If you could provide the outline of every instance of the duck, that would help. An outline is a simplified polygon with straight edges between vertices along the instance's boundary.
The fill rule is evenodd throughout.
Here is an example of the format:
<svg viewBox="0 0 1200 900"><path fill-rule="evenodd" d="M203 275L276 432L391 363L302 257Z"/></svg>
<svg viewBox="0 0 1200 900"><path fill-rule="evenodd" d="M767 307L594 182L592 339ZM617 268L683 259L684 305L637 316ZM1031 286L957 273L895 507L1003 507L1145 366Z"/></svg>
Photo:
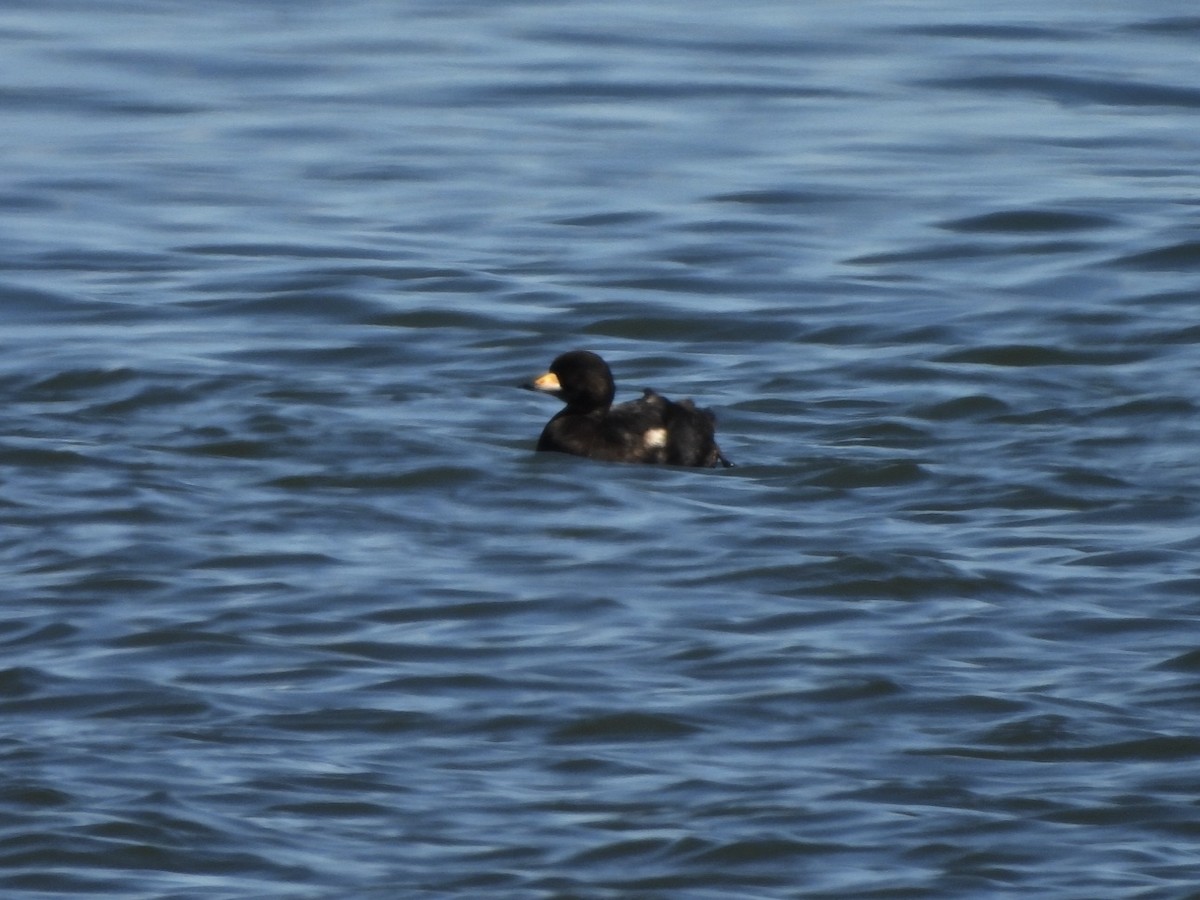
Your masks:
<svg viewBox="0 0 1200 900"><path fill-rule="evenodd" d="M616 390L611 369L604 359L592 351L577 349L557 355L546 372L522 386L564 400L565 406L545 424L535 450L557 452L603 461L709 468L732 466L715 441L715 416L710 410L697 407L691 399L674 402L651 389L645 389L641 398L613 406Z"/></svg>

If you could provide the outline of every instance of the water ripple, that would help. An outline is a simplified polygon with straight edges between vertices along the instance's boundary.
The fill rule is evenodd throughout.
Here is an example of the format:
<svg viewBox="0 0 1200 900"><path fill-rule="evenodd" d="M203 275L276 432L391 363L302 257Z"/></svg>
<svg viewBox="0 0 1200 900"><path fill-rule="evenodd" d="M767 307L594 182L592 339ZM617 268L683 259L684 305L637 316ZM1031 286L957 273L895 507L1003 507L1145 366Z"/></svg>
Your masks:
<svg viewBox="0 0 1200 900"><path fill-rule="evenodd" d="M1194 16L1163 17L1120 6L835 5L601 4L406 4L175 4L147 10L52 1L0 11L6 54L0 356L1 647L0 891L6 896L599 898L1184 897L1194 892L1200 660L1194 641L1200 583L1194 143ZM606 356L625 400L645 385L713 407L735 468L714 472L604 464L532 450L556 403L518 388L559 352L583 345Z"/></svg>
<svg viewBox="0 0 1200 900"><path fill-rule="evenodd" d="M1200 90L1186 87L1131 81L1107 80L1065 76L1045 75L994 74L929 80L923 82L922 86L979 92L1028 93L1067 104L1090 103L1113 106L1145 107L1150 106L1174 107L1188 109L1200 106Z"/></svg>

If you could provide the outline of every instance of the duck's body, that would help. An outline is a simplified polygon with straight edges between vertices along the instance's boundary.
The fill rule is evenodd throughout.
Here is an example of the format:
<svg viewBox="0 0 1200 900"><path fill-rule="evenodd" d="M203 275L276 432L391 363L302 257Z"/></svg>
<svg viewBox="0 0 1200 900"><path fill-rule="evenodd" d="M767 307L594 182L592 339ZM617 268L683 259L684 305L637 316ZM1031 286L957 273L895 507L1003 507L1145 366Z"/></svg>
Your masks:
<svg viewBox="0 0 1200 900"><path fill-rule="evenodd" d="M556 396L565 401L566 406L547 423L538 441L537 450L561 452L597 460L699 467L730 466L715 440L715 418L709 410L697 408L690 399L675 403L647 388L640 399L613 406L615 387L609 367L601 357L588 351L576 350L561 355L555 359L548 372L526 386Z"/></svg>

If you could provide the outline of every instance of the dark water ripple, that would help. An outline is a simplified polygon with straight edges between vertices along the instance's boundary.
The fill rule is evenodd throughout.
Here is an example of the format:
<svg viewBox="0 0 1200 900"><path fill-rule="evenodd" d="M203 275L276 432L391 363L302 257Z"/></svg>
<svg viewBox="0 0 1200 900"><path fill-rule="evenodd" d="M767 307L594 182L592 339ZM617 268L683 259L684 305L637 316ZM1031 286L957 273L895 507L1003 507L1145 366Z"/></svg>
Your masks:
<svg viewBox="0 0 1200 900"><path fill-rule="evenodd" d="M0 597L0 887L6 897L897 898L901 897L1194 898L1200 727L1197 259L1193 60L1198 20L1159 9L880 4L816 12L772 0L740 7L612 4L384 4L363 0L336 9L292 4L116 5L104 16L69 2L6 8L0 295ZM562 349L583 344L604 352L628 394L650 385L713 405L733 470L630 469L529 452L553 405L514 388Z"/></svg>
<svg viewBox="0 0 1200 900"><path fill-rule="evenodd" d="M1064 103L1084 102L1120 106L1161 106L1191 108L1200 105L1200 90L1169 85L1140 83L1135 81L1070 77L1007 75L984 75L971 78L960 78L928 81L926 87L948 87L961 90L1029 93Z"/></svg>

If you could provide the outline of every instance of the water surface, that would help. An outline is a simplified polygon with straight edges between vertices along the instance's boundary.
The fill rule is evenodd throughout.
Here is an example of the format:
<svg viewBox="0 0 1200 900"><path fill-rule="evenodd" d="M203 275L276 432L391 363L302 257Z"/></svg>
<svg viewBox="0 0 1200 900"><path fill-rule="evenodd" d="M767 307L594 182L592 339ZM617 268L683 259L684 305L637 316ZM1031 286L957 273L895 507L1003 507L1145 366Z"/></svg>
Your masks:
<svg viewBox="0 0 1200 900"><path fill-rule="evenodd" d="M1195 50L1200 21L1173 4L749 3L618 2L111 4L103 11L62 0L1 11L0 384L0 644L0 884L8 897L958 898L1194 898L1200 749L1200 513L1196 384L1200 382ZM733 470L708 472L598 464L531 451L554 403L515 388L565 348L602 352L628 397L649 386L714 407Z"/></svg>

